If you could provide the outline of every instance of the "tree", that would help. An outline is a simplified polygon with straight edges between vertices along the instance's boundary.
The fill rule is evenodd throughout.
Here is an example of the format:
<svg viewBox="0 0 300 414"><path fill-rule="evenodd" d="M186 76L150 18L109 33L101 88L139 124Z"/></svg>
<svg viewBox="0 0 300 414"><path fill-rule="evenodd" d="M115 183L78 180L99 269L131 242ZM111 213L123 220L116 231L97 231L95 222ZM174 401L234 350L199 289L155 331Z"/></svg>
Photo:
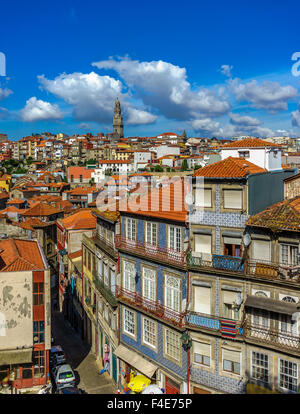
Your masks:
<svg viewBox="0 0 300 414"><path fill-rule="evenodd" d="M160 165L156 165L154 169L155 172L163 172L164 170L162 166Z"/></svg>
<svg viewBox="0 0 300 414"><path fill-rule="evenodd" d="M181 166L181 171L187 171L188 169L188 164L186 159L184 159Z"/></svg>

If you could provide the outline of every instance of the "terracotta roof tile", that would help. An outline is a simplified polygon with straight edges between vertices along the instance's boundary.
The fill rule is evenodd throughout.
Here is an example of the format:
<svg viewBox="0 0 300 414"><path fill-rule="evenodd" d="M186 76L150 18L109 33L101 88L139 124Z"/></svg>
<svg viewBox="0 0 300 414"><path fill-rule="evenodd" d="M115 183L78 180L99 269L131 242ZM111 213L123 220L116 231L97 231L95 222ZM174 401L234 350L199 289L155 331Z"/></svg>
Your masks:
<svg viewBox="0 0 300 414"><path fill-rule="evenodd" d="M8 239L4 240L0 240L0 247L1 267L1 272L8 271L15 271L38 270L45 269L45 264L38 246L37 242L32 240L12 239Z"/></svg>
<svg viewBox="0 0 300 414"><path fill-rule="evenodd" d="M43 216L49 216L55 214L57 214L61 212L61 210L49 204L47 204L43 202L39 202L39 203L28 209L21 215L26 216L34 217Z"/></svg>
<svg viewBox="0 0 300 414"><path fill-rule="evenodd" d="M206 166L195 171L193 176L217 178L241 178L245 177L250 174L263 173L268 171L242 158L229 157L225 159Z"/></svg>
<svg viewBox="0 0 300 414"><path fill-rule="evenodd" d="M96 227L96 218L89 209L82 209L77 212L61 220L62 225L68 230L85 229L95 229Z"/></svg>
<svg viewBox="0 0 300 414"><path fill-rule="evenodd" d="M280 145L269 142L261 139L255 138L249 138L251 137L240 140L231 142L230 142L221 146L221 148L252 148L254 147L258 148L258 147L262 148L267 147L275 147L280 148Z"/></svg>
<svg viewBox="0 0 300 414"><path fill-rule="evenodd" d="M300 231L300 196L299 196L292 199L288 199L281 202L275 204L271 206L259 213L250 217L246 223L247 225L252 226L259 227L268 228L274 231L281 230Z"/></svg>

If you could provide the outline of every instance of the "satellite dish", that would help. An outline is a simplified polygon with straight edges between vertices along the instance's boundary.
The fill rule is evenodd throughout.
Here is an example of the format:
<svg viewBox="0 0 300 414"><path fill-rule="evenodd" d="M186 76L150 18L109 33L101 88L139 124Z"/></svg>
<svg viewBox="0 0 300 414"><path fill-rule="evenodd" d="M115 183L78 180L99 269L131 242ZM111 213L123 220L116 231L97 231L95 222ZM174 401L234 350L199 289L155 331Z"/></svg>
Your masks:
<svg viewBox="0 0 300 414"><path fill-rule="evenodd" d="M249 235L248 233L244 235L243 238L243 244L246 246L244 247L248 247L251 242L251 238L250 233Z"/></svg>

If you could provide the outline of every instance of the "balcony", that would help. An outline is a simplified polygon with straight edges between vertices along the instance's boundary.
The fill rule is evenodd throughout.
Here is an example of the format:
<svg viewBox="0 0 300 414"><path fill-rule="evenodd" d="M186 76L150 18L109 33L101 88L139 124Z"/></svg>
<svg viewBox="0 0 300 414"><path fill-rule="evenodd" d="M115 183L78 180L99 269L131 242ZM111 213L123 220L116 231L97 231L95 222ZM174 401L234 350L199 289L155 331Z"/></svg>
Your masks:
<svg viewBox="0 0 300 414"><path fill-rule="evenodd" d="M111 306L115 307L117 306L117 302L116 298L112 292L104 283L105 282L100 281L98 277L96 276L95 275L93 280L96 287L103 296Z"/></svg>
<svg viewBox="0 0 300 414"><path fill-rule="evenodd" d="M202 257L189 252L187 255L187 264L190 269L194 269L211 270L215 269L237 274L243 274L252 277L260 277L265 279L278 280L287 280L296 282L300 281L300 265L286 265L262 260L258 261L248 259L243 261L242 258L224 255L211 254L211 260L206 260Z"/></svg>
<svg viewBox="0 0 300 414"><path fill-rule="evenodd" d="M131 240L119 235L115 237L115 244L116 248L126 251L133 254L136 254L142 257L145 257L152 260L159 261L181 267L185 266L185 254L182 252L178 252L165 248L149 245L136 241Z"/></svg>
<svg viewBox="0 0 300 414"><path fill-rule="evenodd" d="M95 242L97 246L101 249L105 250L107 253L116 258L117 258L117 251L115 247L114 243L98 233L99 232L95 232Z"/></svg>
<svg viewBox="0 0 300 414"><path fill-rule="evenodd" d="M253 341L256 343L267 344L271 345L275 347L275 349L289 350L293 350L295 352L300 352L300 336L278 330L272 330L262 325L257 325L253 324L252 325L250 321L246 321L243 326L244 330L244 335L246 339Z"/></svg>
<svg viewBox="0 0 300 414"><path fill-rule="evenodd" d="M197 313L199 312L189 311L186 316L186 324L192 326L190 327L202 328L215 331L219 331L222 337L228 331L230 331L230 337L234 338L237 336L243 336L243 329L240 321L236 321L216 316L205 314ZM224 326L228 324L232 326L228 329Z"/></svg>
<svg viewBox="0 0 300 414"><path fill-rule="evenodd" d="M146 312L167 322L180 328L184 327L185 318L185 314L182 312L178 312L161 304L157 301L153 301L145 298L137 292L132 292L125 289L119 286L116 286L116 296L120 301L125 302L129 304L139 308Z"/></svg>

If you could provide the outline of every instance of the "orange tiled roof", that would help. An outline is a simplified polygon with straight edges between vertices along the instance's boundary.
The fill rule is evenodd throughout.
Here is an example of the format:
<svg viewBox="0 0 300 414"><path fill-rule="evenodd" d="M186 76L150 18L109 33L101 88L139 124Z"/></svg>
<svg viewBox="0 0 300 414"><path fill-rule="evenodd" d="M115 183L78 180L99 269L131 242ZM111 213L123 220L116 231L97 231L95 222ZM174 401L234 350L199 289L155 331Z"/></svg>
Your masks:
<svg viewBox="0 0 300 414"><path fill-rule="evenodd" d="M271 229L272 231L281 230L300 231L300 196L299 196L292 199L288 199L275 204L271 206L259 213L250 217L246 223L247 225L251 226L267 228Z"/></svg>
<svg viewBox="0 0 300 414"><path fill-rule="evenodd" d="M35 205L27 210L24 214L21 215L26 216L36 217L41 216L49 216L55 214L57 214L61 212L61 210L56 208L51 205L47 204L43 202L40 202Z"/></svg>
<svg viewBox="0 0 300 414"><path fill-rule="evenodd" d="M242 158L229 157L225 159L206 166L195 171L193 176L216 178L241 178L245 177L250 174L264 173L268 171Z"/></svg>
<svg viewBox="0 0 300 414"><path fill-rule="evenodd" d="M74 179L79 179L81 174L83 179L91 179L91 173L95 171L92 169L86 169L85 167L75 166L71 166L69 167L68 168L68 177L74 176Z"/></svg>
<svg viewBox="0 0 300 414"><path fill-rule="evenodd" d="M174 185L170 185L169 188L165 187L155 188L148 190L142 195L134 196L135 201L130 198L123 203L120 200L120 206L119 211L121 211L150 217L163 218L168 220L184 222L186 221L188 210L186 207L184 200L183 187L184 189L183 180L179 179ZM129 208L132 201L134 209Z"/></svg>
<svg viewBox="0 0 300 414"><path fill-rule="evenodd" d="M255 147L258 148L271 147L275 147L279 148L281 146L261 139L255 138L246 138L241 140L230 142L225 144L220 148L251 148Z"/></svg>
<svg viewBox="0 0 300 414"><path fill-rule="evenodd" d="M77 212L61 220L62 225L68 230L91 229L95 229L96 227L96 219L95 217L89 209L82 209Z"/></svg>
<svg viewBox="0 0 300 414"><path fill-rule="evenodd" d="M8 239L4 240L0 240L0 255L1 259L0 264L0 268L1 272L8 271L25 271L40 270L45 269L45 265L38 246L37 242L32 240L12 239Z"/></svg>

